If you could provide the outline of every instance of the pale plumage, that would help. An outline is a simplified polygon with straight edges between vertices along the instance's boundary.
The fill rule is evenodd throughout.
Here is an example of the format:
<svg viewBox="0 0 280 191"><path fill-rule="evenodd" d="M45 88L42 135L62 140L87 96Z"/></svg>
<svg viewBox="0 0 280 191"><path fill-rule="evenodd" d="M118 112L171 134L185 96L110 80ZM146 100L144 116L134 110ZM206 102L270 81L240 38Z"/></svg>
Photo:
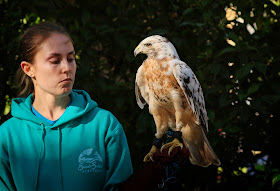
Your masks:
<svg viewBox="0 0 280 191"><path fill-rule="evenodd" d="M220 165L220 162L210 145L205 135L208 130L207 113L205 107L205 102L201 86L195 75L191 69L187 64L180 60L175 48L166 38L158 35L154 35L146 38L137 46L134 52L135 56L140 53L146 54L148 57L139 68L136 75L135 88L136 99L139 107L143 109L146 102L149 106L149 112L153 115L157 129L156 138L159 140L170 127L173 131L182 132L182 139L185 146L190 152L190 161L194 164L205 167L211 164ZM170 147L170 153L174 147L183 146L176 137L173 142L163 145L162 148ZM154 145L151 150L144 159L144 161L151 159L153 154L157 150Z"/></svg>

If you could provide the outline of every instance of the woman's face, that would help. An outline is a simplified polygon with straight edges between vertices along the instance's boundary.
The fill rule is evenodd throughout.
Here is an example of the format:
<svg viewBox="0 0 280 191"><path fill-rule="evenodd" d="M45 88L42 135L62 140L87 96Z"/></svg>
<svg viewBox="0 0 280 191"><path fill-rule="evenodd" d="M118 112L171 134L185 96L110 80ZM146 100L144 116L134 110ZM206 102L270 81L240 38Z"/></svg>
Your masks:
<svg viewBox="0 0 280 191"><path fill-rule="evenodd" d="M35 95L38 93L45 93L57 96L67 95L71 93L75 78L76 68L75 53L73 45L71 39L67 36L63 34L57 33L53 33L49 38L42 43L37 53L34 58L33 67L33 73L34 75L32 79L34 83Z"/></svg>

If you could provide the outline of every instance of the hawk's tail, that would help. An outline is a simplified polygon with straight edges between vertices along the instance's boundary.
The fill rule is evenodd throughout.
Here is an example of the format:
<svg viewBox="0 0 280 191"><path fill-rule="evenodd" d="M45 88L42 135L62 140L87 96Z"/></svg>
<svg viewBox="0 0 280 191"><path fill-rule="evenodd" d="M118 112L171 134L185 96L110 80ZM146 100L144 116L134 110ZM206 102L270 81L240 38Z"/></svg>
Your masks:
<svg viewBox="0 0 280 191"><path fill-rule="evenodd" d="M219 166L221 163L219 159L213 150L201 126L189 127L187 124L187 126L181 129L182 133L182 136L185 147L189 149L190 154L189 158L192 164L204 167L206 167L213 163L215 165Z"/></svg>

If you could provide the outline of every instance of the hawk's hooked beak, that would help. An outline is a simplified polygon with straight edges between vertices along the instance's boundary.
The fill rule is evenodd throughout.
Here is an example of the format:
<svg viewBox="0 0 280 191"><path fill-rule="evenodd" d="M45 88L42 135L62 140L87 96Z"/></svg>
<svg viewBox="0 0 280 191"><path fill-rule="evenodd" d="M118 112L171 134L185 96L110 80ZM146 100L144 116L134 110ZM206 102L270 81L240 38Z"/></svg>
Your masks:
<svg viewBox="0 0 280 191"><path fill-rule="evenodd" d="M142 52L140 48L140 45L139 45L135 48L134 53L135 58L139 53L141 53Z"/></svg>

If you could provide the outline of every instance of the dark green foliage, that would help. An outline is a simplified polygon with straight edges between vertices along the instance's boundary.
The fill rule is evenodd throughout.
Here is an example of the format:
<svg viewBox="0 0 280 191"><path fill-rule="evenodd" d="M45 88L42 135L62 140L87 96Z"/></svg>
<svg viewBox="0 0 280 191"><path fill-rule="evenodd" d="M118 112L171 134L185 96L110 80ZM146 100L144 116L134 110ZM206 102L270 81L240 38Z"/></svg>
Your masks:
<svg viewBox="0 0 280 191"><path fill-rule="evenodd" d="M0 71L0 117L1 123L11 117L7 106L16 94L13 82L13 76L20 62L18 47L18 37L27 27L43 20L55 21L64 25L69 31L74 41L78 66L75 88L86 90L101 107L111 111L123 125L126 132L135 169L141 167L144 155L149 151L155 130L153 119L146 106L142 111L137 105L134 93L134 85L135 75L145 56L134 58L133 51L139 42L146 37L153 34L159 34L168 38L175 46L181 59L187 63L196 74L203 88L209 119L209 127L210 131L207 135L222 164L219 169L213 165L207 168L193 166L187 161L181 173L182 190L193 190L198 187L202 190L279 190L279 163L278 148L280 137L280 114L279 110L280 102L280 23L280 10L279 1L260 1L256 0L246 1L179 0L173 1L132 0L86 1L65 0L37 1L26 0L24 1L0 0L0 51L1 56ZM235 20L227 21L225 8L233 5L236 12L244 19L244 23ZM268 154L267 164L255 165L258 159ZM247 24L258 27L252 35L247 30ZM251 150L262 151L261 154L253 155ZM226 26L232 22L236 25L231 29ZM227 39L234 41L236 46L228 44ZM242 171L242 167L250 167L248 172Z"/></svg>

